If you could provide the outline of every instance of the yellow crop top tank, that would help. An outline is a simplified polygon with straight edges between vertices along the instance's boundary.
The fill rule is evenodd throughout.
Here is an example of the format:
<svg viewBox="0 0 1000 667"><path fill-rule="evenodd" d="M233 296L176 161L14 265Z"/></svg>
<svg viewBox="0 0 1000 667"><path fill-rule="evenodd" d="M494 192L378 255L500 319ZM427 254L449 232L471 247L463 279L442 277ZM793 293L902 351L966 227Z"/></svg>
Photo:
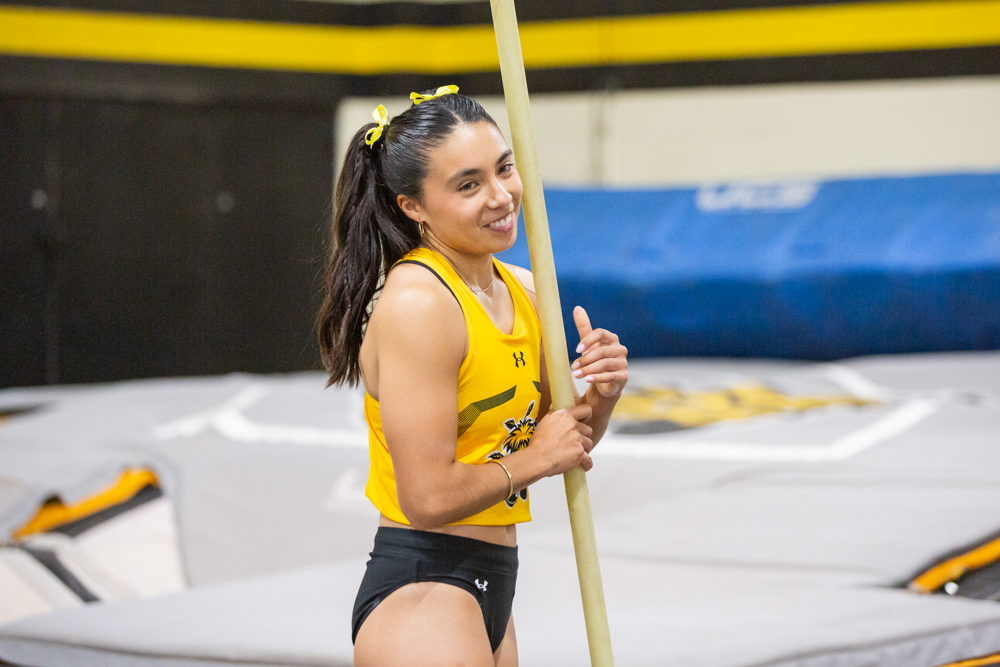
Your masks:
<svg viewBox="0 0 1000 667"><path fill-rule="evenodd" d="M483 464L527 447L535 426L540 403L540 326L535 311L526 291L517 278L496 259L493 264L512 296L515 316L512 333L508 335L498 330L476 297L443 256L429 249L417 248L403 257L400 262L418 263L432 270L457 299L463 311L468 334L468 352L460 367L458 378L458 419L456 461L472 465ZM370 471L365 494L383 515L396 522L410 525L399 506L393 466L382 429L379 403L366 393L365 412L369 430ZM507 499L475 515L451 524L506 525L530 521L528 490L524 489Z"/></svg>

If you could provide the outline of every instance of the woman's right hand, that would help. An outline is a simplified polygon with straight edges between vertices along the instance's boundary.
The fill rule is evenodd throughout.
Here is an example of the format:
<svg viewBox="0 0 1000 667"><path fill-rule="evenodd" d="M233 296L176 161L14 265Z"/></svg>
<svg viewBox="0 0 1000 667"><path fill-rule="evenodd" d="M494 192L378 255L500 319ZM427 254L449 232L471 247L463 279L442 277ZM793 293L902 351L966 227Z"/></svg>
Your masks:
<svg viewBox="0 0 1000 667"><path fill-rule="evenodd" d="M533 433L529 447L540 453L550 466L545 476L551 476L563 473L578 466L582 466L586 472L594 466L589 453L594 445L591 438L593 431L585 422L591 418L592 408L586 403L569 408L559 410L547 414L540 420Z"/></svg>

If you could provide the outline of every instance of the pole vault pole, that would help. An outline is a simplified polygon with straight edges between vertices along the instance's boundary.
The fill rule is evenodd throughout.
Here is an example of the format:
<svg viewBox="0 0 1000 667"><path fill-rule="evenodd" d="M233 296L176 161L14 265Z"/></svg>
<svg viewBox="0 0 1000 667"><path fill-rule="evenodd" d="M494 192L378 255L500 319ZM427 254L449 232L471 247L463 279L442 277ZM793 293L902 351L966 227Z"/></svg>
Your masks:
<svg viewBox="0 0 1000 667"><path fill-rule="evenodd" d="M530 114L529 99L513 0L491 0L492 12L504 90L517 166L523 185L523 209L552 400L552 410L571 408L575 403L550 236ZM564 478L592 667L613 667L613 658L586 475L581 467L565 472Z"/></svg>

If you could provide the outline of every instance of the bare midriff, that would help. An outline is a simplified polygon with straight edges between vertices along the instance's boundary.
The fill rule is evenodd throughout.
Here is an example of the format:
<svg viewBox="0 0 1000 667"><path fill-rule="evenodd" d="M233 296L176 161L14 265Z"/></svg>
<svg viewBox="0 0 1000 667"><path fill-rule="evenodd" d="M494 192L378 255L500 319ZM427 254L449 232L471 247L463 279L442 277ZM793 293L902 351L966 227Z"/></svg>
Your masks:
<svg viewBox="0 0 1000 667"><path fill-rule="evenodd" d="M516 546L516 525L498 526L466 525L450 525L426 531L446 534L484 541L504 546ZM414 529L410 526L393 521L381 514L379 526L408 529Z"/></svg>

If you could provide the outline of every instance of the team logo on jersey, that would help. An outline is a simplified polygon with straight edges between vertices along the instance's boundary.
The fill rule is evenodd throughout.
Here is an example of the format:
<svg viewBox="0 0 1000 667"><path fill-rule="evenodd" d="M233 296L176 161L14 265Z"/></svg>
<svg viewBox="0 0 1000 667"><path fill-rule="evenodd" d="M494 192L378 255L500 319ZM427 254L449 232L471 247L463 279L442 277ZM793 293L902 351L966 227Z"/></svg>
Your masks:
<svg viewBox="0 0 1000 667"><path fill-rule="evenodd" d="M524 415L521 419L509 418L502 422L508 432L499 449L488 454L487 459L498 460L508 455L526 448L529 444L537 422L531 415L536 402L532 399ZM508 508L513 508L519 498L523 501L527 501L528 495L526 488L517 492L505 501Z"/></svg>

